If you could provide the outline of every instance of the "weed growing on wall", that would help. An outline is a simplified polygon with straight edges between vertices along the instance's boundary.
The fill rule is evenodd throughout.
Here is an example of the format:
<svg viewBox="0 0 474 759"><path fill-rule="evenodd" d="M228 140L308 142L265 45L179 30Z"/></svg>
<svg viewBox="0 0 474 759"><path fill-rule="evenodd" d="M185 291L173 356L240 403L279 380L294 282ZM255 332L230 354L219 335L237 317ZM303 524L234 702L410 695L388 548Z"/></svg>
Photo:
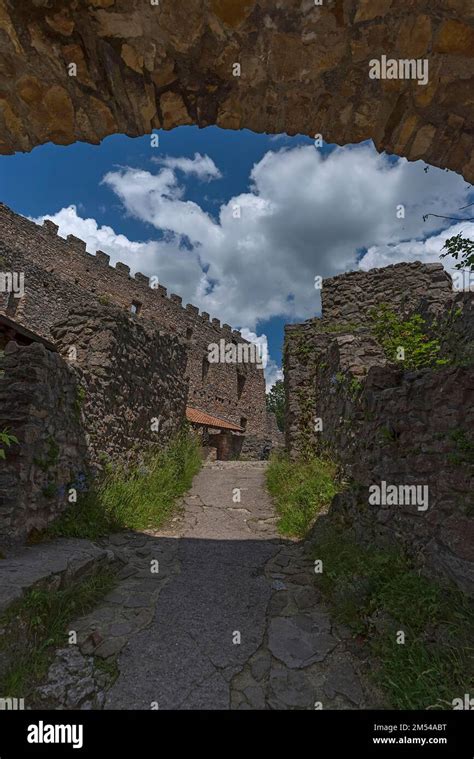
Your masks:
<svg viewBox="0 0 474 759"><path fill-rule="evenodd" d="M396 314L386 303L370 310L373 333L383 349L389 361L402 361L405 368L412 370L443 365L449 362L440 356L440 342L436 339L430 339L424 331L425 321L419 314L415 314L408 318L404 319Z"/></svg>
<svg viewBox="0 0 474 759"><path fill-rule="evenodd" d="M58 444L51 435L46 439L47 447L45 456L41 458L35 458L34 462L43 472L47 472L51 468L55 466L58 462L60 449Z"/></svg>
<svg viewBox="0 0 474 759"><path fill-rule="evenodd" d="M6 456L6 449L10 447L13 444L18 444L18 439L13 434L12 435L6 427L0 433L0 460L5 460Z"/></svg>

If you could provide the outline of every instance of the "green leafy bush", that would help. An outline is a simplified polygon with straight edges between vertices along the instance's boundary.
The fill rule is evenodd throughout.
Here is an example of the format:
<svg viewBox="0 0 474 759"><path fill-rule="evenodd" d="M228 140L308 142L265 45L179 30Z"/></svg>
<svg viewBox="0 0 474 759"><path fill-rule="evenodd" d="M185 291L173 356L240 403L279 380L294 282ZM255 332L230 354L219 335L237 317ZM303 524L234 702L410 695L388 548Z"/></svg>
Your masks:
<svg viewBox="0 0 474 759"><path fill-rule="evenodd" d="M266 406L267 410L275 414L277 425L280 431L284 431L285 419L285 404L286 406L284 384L282 380L278 380L266 394Z"/></svg>
<svg viewBox="0 0 474 759"><path fill-rule="evenodd" d="M456 259L457 261L454 268L458 270L467 269L473 271L474 269L474 241L463 237L461 232L459 234L447 239L442 249L446 249L446 253L441 254L442 258L450 255Z"/></svg>

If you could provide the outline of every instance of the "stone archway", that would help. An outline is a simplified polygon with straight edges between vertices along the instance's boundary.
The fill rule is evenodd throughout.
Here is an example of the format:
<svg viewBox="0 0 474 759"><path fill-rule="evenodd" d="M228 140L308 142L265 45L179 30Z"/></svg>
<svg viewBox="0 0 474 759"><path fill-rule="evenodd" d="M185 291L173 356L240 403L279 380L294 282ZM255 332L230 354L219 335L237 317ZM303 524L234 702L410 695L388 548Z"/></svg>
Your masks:
<svg viewBox="0 0 474 759"><path fill-rule="evenodd" d="M471 182L474 178L473 142L474 138L474 8L469 0L322 0L320 6L313 0L71 0L66 9L64 0L34 0L28 4L0 0L0 64L4 72L0 93L0 152L28 151L47 140L64 145L79 140L95 143L115 131L136 137L157 128L169 129L183 124L216 125L231 129L248 128L257 132L321 134L325 141L343 144L372 138L377 148L460 172ZM429 83L425 86L409 80L370 80L369 60L382 57L429 59ZM234 76L234 63L241 64L240 76Z"/></svg>

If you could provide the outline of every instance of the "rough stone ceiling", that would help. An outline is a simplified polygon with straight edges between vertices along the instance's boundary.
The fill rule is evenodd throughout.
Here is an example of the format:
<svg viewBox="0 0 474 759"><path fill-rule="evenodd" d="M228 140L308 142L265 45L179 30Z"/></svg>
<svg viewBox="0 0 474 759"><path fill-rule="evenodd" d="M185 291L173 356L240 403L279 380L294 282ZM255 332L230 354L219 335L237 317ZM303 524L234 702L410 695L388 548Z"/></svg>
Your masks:
<svg viewBox="0 0 474 759"><path fill-rule="evenodd" d="M372 138L377 148L461 172L467 180L474 181L473 133L474 91L474 2L470 0L323 0L320 7L312 0L158 0L103 0L0 0L0 152L27 151L49 140L63 145L79 140L96 143L114 131L137 137L157 128L170 129L182 124L217 125L230 129L248 128L257 132L321 135L326 142L345 144ZM384 55L394 59L423 58L429 59L429 82L425 87L410 79L369 79L369 61ZM233 76L235 62L241 65L241 76ZM77 76L70 76L71 62L77 65Z"/></svg>

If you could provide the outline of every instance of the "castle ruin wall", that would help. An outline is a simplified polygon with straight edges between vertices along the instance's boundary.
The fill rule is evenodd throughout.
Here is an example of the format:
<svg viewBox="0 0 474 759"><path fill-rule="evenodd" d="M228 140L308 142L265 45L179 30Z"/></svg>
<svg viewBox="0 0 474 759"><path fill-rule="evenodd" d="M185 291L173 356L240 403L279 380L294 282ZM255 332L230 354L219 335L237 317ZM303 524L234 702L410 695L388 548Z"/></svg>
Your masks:
<svg viewBox="0 0 474 759"><path fill-rule="evenodd" d="M262 368L256 363L207 363L209 346L223 340L227 343L248 344L238 332L190 304L183 306L181 296L169 294L161 283L157 288L150 287L150 279L139 272L132 277L128 266L118 262L114 268L109 265L109 257L99 250L94 256L86 252L86 244L70 234L66 240L57 234L57 226L47 220L42 227L15 213L0 203L0 254L9 266L24 269L26 294L23 299L15 299L12 294L0 304L0 310L8 315L10 309L15 308L15 319L44 337L50 338L51 325L65 315L65 309L78 304L88 297L94 302L117 304L130 314L132 306L139 311L134 318L152 321L161 329L186 340L188 347L186 374L189 378L189 405L245 427L248 434L262 439L266 438L265 382Z"/></svg>

